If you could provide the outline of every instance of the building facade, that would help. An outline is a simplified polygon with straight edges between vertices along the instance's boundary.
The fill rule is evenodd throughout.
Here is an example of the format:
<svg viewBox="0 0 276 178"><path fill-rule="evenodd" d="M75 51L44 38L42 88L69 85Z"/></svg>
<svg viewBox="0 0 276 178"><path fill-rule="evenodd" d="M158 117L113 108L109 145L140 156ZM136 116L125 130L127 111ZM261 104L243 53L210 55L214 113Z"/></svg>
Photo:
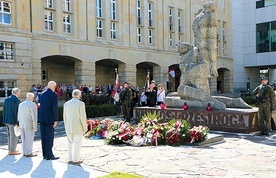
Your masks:
<svg viewBox="0 0 276 178"><path fill-rule="evenodd" d="M115 69L119 72L119 81L128 81L142 89L148 71L150 74L150 78L163 85L168 89L176 90L179 83L181 74L178 65L178 59L177 44L181 41L193 43L194 39L191 27L195 16L206 0L85 0L42 0L38 1L30 0L0 0L0 77L0 97L8 96L12 87L18 87L24 92L30 91L32 84L46 84L49 80L53 80L60 84L62 83L80 85L90 85L94 87L99 84L113 83L115 79ZM219 0L217 4L218 22L218 59L217 66L220 77L210 79L211 92L233 92L233 64L231 44L232 29L231 4L230 0ZM171 77L168 73L168 69L174 69L176 73L175 77Z"/></svg>
<svg viewBox="0 0 276 178"><path fill-rule="evenodd" d="M256 86L260 84L260 76L265 75L269 77L269 83L272 84L276 79L276 14L274 13L276 9L276 0L232 0L232 30L233 28L232 37L232 41L233 47L232 47L234 63L234 91L237 92L244 90L252 91Z"/></svg>

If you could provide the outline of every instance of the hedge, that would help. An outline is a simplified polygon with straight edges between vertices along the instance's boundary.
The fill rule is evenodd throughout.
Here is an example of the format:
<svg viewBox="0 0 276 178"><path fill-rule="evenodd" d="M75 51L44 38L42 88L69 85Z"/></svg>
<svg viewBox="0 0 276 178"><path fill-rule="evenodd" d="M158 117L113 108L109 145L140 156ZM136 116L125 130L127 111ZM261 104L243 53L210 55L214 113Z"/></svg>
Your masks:
<svg viewBox="0 0 276 178"><path fill-rule="evenodd" d="M257 100L251 97L242 97L242 98L247 104L251 105L255 105L257 102Z"/></svg>
<svg viewBox="0 0 276 178"><path fill-rule="evenodd" d="M86 105L86 112L87 118L103 117L106 116L112 116L116 115L116 105L111 104L113 105L103 104L105 105ZM59 121L62 121L63 119L63 107L59 107Z"/></svg>
<svg viewBox="0 0 276 178"><path fill-rule="evenodd" d="M116 115L116 106L112 104L111 105L105 104L103 105L98 105L100 106L94 105L88 105L86 106L86 110L87 118L103 117L106 116L112 116ZM63 107L59 107L59 113L58 117L59 121L62 121L63 119ZM2 121L2 117L3 111L0 111L0 126L3 126Z"/></svg>

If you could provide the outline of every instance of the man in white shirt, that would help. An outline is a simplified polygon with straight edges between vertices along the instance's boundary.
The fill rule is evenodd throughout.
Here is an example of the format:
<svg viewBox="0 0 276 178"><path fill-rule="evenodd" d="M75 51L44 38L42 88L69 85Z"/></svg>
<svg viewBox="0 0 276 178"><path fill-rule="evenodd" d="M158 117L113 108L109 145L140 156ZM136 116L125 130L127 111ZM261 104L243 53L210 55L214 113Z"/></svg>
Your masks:
<svg viewBox="0 0 276 178"><path fill-rule="evenodd" d="M71 164L76 164L78 165L82 163L80 159L80 152L82 143L83 135L87 130L85 105L81 100L80 102L81 96L81 91L77 89L75 89L72 93L73 98L65 103L64 106L63 116L65 129L67 136L68 159L68 163Z"/></svg>
<svg viewBox="0 0 276 178"><path fill-rule="evenodd" d="M22 145L22 150L23 156L29 157L33 157L38 155L32 152L33 150L33 146L34 134L37 129L37 105L33 102L34 98L34 94L32 93L27 93L25 101L19 104L18 115L19 124L21 133Z"/></svg>

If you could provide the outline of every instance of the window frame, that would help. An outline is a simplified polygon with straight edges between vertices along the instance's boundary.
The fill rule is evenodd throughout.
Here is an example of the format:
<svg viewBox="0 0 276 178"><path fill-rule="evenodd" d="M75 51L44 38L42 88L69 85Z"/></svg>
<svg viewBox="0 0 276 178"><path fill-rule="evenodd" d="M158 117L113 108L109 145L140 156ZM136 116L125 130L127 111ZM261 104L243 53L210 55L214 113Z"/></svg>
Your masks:
<svg viewBox="0 0 276 178"><path fill-rule="evenodd" d="M1 6L0 11L0 13L2 17L0 20L1 20L0 23L0 24L7 25L11 25L12 23L12 6L11 2L5 1L0 1L0 8ZM9 12L6 12L5 10L4 3L6 3L10 6L8 6L9 8ZM9 22L6 23L5 21L5 17L8 17L9 21Z"/></svg>
<svg viewBox="0 0 276 178"><path fill-rule="evenodd" d="M110 27L111 37L110 35L111 39L117 39L117 38L116 34L117 36L116 31L117 27L115 26L117 26L116 22L111 22L110 25L111 29Z"/></svg>
<svg viewBox="0 0 276 178"><path fill-rule="evenodd" d="M44 30L49 31L54 31L54 11L49 10L45 9L44 12L44 21L45 25ZM50 17L52 17L51 21L48 17L49 17L48 12L53 15ZM52 29L48 28L50 27L49 24L52 24ZM47 12L47 18L45 18L46 14ZM46 29L46 25L47 23L47 27Z"/></svg>
<svg viewBox="0 0 276 178"><path fill-rule="evenodd" d="M48 69L41 69L41 80L44 81L48 81ZM44 71L46 72L43 72ZM44 78L44 76L45 76L45 77Z"/></svg>
<svg viewBox="0 0 276 178"><path fill-rule="evenodd" d="M99 18L103 18L103 12L102 14L103 6L103 1L101 0L96 0L96 17Z"/></svg>
<svg viewBox="0 0 276 178"><path fill-rule="evenodd" d="M110 0L110 19L112 20L116 20L117 18L117 8L116 10L117 7L116 0Z"/></svg>
<svg viewBox="0 0 276 178"><path fill-rule="evenodd" d="M67 13L64 13L63 16L63 33L70 34L72 33L72 15ZM66 21L68 20L68 18L65 22L64 20L65 16L69 17L69 21L71 22ZM68 32L68 28L69 26L69 30Z"/></svg>
<svg viewBox="0 0 276 178"><path fill-rule="evenodd" d="M63 0L63 11L68 12L72 12L72 5L71 0Z"/></svg>
<svg viewBox="0 0 276 178"><path fill-rule="evenodd" d="M137 43L141 44L142 42L142 28L141 27L137 27Z"/></svg>
<svg viewBox="0 0 276 178"><path fill-rule="evenodd" d="M15 49L14 47L15 43L10 42L0 41L0 54L1 52L0 56L0 60L3 61L14 61L15 53ZM11 45L11 47L9 48L6 47L9 45ZM6 50L9 49L11 50ZM6 57L9 56L11 57ZM3 55L3 59L2 57ZM4 49L1 49L2 48Z"/></svg>
<svg viewBox="0 0 276 178"><path fill-rule="evenodd" d="M169 7L169 31L172 32L174 31L174 27L173 29L174 26L173 19L173 8L171 7Z"/></svg>
<svg viewBox="0 0 276 178"><path fill-rule="evenodd" d="M153 3L152 2L148 2L148 26L149 28L153 28L154 26L154 20L153 22L154 17L153 19L154 13L153 15L154 12L153 7Z"/></svg>
<svg viewBox="0 0 276 178"><path fill-rule="evenodd" d="M153 45L154 44L153 37L153 29L148 29L148 43L149 45Z"/></svg>
<svg viewBox="0 0 276 178"><path fill-rule="evenodd" d="M142 26L143 25L142 14L142 9L141 0L137 0L136 3L136 10L137 22L137 26Z"/></svg>
<svg viewBox="0 0 276 178"><path fill-rule="evenodd" d="M44 3L44 7L46 8L53 9L54 7L54 0L45 0ZM50 3L49 4L49 2L50 2Z"/></svg>
<svg viewBox="0 0 276 178"><path fill-rule="evenodd" d="M96 34L97 38L103 38L103 20L100 19L96 19ZM100 35L101 33L101 37Z"/></svg>
<svg viewBox="0 0 276 178"><path fill-rule="evenodd" d="M173 33L169 33L169 47L173 47L174 46L173 43Z"/></svg>

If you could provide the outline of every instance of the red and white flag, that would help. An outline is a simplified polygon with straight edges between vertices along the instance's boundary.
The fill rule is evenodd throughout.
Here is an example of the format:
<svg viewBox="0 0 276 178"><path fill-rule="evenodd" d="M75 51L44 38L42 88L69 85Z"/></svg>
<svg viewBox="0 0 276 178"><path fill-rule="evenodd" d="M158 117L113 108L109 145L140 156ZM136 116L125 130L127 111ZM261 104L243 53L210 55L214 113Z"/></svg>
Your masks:
<svg viewBox="0 0 276 178"><path fill-rule="evenodd" d="M175 77L175 73L174 69L169 69L168 73L174 78Z"/></svg>

